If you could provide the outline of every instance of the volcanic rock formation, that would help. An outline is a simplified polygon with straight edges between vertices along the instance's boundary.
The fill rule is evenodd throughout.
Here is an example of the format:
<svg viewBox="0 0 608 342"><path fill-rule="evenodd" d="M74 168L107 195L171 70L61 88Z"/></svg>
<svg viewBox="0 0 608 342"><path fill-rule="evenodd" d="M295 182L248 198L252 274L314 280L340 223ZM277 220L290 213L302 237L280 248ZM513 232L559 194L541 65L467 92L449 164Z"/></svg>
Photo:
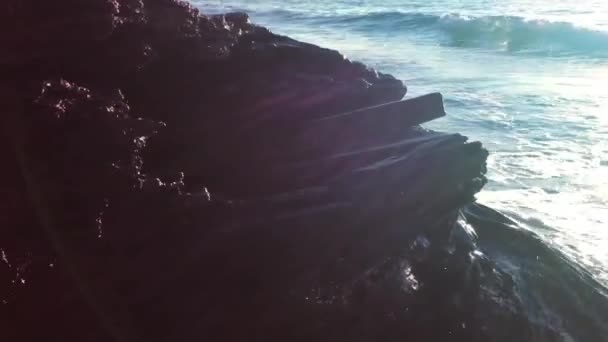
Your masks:
<svg viewBox="0 0 608 342"><path fill-rule="evenodd" d="M439 93L402 101L407 89L402 82L329 50L281 36L251 23L245 13L205 16L186 3L173 0L6 0L0 6L0 60L2 101L3 197L0 209L0 333L3 341L39 341L45 339L68 341L344 341L552 341L570 337L591 341L607 331L598 317L608 312L604 294L590 285L592 281L544 247L533 246L557 261L543 266L544 276L556 279L555 268L570 273L569 284L580 288L567 299L569 303L587 303L586 308L564 304L548 307L541 295L523 288L540 273L522 249L510 244L519 236L529 244L539 244L495 211L471 203L485 182L487 150L460 135L431 132L418 125L446 114ZM484 235L502 235L515 258L510 260L498 241L488 251L478 248L478 236L464 215L484 227ZM528 273L512 273L508 260L527 266ZM557 309L567 306L573 318L565 319Z"/></svg>

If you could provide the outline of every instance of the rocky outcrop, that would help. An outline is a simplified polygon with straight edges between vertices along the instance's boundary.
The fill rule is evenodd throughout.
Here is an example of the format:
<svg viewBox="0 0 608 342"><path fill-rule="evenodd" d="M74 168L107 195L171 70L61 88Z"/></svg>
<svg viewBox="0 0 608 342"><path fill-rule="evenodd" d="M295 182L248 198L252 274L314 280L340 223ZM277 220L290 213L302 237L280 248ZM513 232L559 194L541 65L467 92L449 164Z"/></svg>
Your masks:
<svg viewBox="0 0 608 342"><path fill-rule="evenodd" d="M451 340L466 341L557 340L564 333L529 314L511 276L479 251L477 235L462 212L485 183L486 149L462 136L428 131L418 125L445 114L439 93L401 101L407 90L402 82L329 50L283 37L250 23L245 13L205 16L186 3L172 0L58 0L50 2L11 0L0 6L1 69L7 77L1 81L3 117L1 143L6 162L0 174L6 185L0 216L0 332L10 341L36 341L50 336L63 341L190 341L295 340L302 341ZM592 322L586 336L596 336L599 328ZM508 332L495 322L508 322Z"/></svg>

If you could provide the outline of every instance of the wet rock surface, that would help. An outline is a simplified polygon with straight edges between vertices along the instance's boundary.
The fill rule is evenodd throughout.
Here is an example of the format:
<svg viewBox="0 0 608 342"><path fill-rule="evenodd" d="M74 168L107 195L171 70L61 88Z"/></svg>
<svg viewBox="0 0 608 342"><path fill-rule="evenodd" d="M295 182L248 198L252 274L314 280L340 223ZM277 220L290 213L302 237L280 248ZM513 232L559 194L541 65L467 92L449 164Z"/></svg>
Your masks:
<svg viewBox="0 0 608 342"><path fill-rule="evenodd" d="M399 102L407 91L402 82L343 57L340 53L276 35L250 23L245 13L205 16L184 2L169 0L58 0L51 2L11 0L0 5L0 67L6 77L0 81L3 113L0 147L6 159L0 172L5 185L0 212L0 336L7 341L61 340L66 341L240 341L244 340L289 341L599 341L607 330L599 318L608 312L605 292L591 278L500 214L472 202L485 183L487 150L459 135L427 131L418 125L445 114L439 93Z"/></svg>

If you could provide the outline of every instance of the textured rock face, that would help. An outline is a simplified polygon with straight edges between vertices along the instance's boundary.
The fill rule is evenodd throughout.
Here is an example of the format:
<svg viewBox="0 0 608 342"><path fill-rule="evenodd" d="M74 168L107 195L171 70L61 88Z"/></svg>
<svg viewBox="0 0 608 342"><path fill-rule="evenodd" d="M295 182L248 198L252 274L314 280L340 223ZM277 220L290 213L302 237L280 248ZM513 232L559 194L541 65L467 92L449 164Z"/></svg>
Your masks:
<svg viewBox="0 0 608 342"><path fill-rule="evenodd" d="M342 57L339 53L277 35L250 23L246 15L203 16L186 3L170 0L57 0L53 1L10 0L0 5L0 64L7 77L0 81L3 113L0 147L6 162L0 170L5 189L0 214L0 335L6 341L37 341L47 338L66 341L240 341L244 340L353 341L434 341L446 339L465 341L559 340L560 331L528 315L511 277L493 264L477 248L477 236L460 211L484 185L486 152L479 143L467 143L465 137L427 131L416 125L444 114L440 94L368 108L403 98L407 89L400 81ZM590 322L588 337L597 336L597 326Z"/></svg>

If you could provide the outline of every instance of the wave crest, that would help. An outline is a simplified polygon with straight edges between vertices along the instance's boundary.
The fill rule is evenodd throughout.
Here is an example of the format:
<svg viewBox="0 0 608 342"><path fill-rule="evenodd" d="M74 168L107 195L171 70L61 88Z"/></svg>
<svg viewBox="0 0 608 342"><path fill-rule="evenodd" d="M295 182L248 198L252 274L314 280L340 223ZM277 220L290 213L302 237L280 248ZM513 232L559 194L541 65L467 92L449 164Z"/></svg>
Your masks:
<svg viewBox="0 0 608 342"><path fill-rule="evenodd" d="M516 53L528 53L552 56L583 56L608 58L608 32L579 27L567 22L555 22L537 19L529 19L517 16L486 16L474 17L457 14L438 15L415 12L399 12L393 11L351 15L315 14L283 10L264 13L269 16L280 17L291 20L310 21L312 25L323 25L372 34L404 34L409 32L421 34L445 46L472 48L496 49Z"/></svg>
<svg viewBox="0 0 608 342"><path fill-rule="evenodd" d="M608 33L577 27L570 23L562 22L551 22L543 20L529 20L524 18L511 16L492 16L473 18L456 15L446 15L439 17L434 26L448 37L453 45L468 47L504 48L514 52L523 51L543 53L554 55L594 55L601 54L608 57Z"/></svg>

